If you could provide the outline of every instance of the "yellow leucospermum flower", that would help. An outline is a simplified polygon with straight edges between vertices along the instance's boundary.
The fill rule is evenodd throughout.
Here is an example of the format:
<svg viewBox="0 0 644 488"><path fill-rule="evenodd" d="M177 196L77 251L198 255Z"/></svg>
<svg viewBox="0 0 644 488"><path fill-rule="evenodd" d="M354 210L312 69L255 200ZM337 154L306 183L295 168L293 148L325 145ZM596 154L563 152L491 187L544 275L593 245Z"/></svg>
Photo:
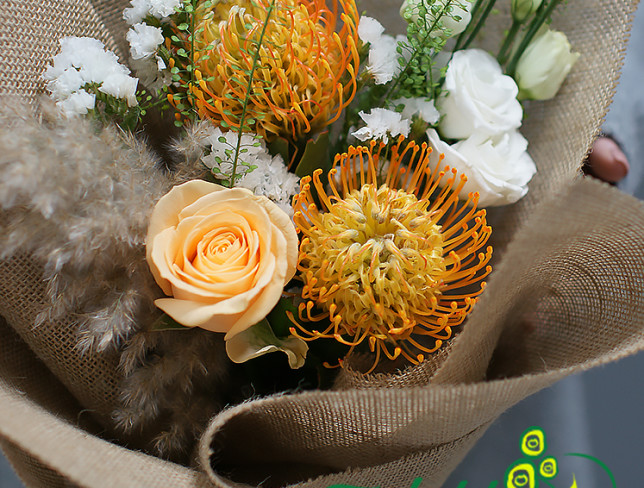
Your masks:
<svg viewBox="0 0 644 488"><path fill-rule="evenodd" d="M452 336L452 328L462 323L484 288L482 280L491 270L488 264L492 254L492 247L484 248L491 233L484 210L477 210L478 193L470 194L467 202L459 201L458 195L467 178L448 168L430 168L429 156L431 148L411 142L403 146L402 137L391 150L390 161L386 163L380 158L384 144L371 143L370 147L350 147L346 153L337 156L328 179L329 193L324 188L321 169L302 180L300 193L294 197L295 221L301 239L298 268L303 284L298 322L290 331L306 340L333 338L353 349L365 340L375 355L372 371L383 355L393 360L401 355L414 364L421 362ZM330 324L323 330L313 330L308 323L329 318Z"/></svg>
<svg viewBox="0 0 644 488"><path fill-rule="evenodd" d="M359 66L357 23L358 13L354 0L219 0L206 7L197 7L195 14L196 24L194 46L187 39L182 45L193 50L194 80L188 84L191 95L189 99L201 118L207 118L237 131L242 124L269 141L280 135L295 142L305 134L318 130L335 121L354 97L356 90L356 76ZM171 69L188 59L175 54L170 61ZM178 47L167 40L166 45L178 52ZM175 34L180 37L185 34L177 30Z"/></svg>

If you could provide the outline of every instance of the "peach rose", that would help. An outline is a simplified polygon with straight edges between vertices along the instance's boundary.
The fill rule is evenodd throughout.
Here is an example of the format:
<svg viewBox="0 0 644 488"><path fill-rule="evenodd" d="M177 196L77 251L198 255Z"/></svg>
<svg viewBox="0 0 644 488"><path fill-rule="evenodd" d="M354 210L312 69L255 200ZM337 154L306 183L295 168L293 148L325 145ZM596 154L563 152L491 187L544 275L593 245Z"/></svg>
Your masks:
<svg viewBox="0 0 644 488"><path fill-rule="evenodd" d="M174 188L159 200L153 211L146 241L146 257L155 280L169 298L157 299L155 304L181 325L226 333L226 340L262 320L278 302L285 285L295 274L298 251L298 237L290 219L276 204L243 188L230 189L200 180L193 180Z"/></svg>

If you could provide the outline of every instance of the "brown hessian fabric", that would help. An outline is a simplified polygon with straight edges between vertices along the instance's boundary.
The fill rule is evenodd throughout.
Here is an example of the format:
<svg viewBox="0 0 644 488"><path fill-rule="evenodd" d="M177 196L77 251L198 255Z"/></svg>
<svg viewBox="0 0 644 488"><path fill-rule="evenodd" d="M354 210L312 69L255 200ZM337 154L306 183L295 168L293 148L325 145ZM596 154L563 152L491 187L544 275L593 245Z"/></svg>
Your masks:
<svg viewBox="0 0 644 488"><path fill-rule="evenodd" d="M0 263L0 313L6 320L0 321L0 445L23 481L30 487L222 487L244 486L325 488L334 484L404 488L423 477L423 488L439 486L496 417L517 402L568 375L644 350L644 205L610 186L578 177L579 167L599 130L616 85L637 0L571 0L557 10L552 26L565 32L581 57L555 100L529 104L523 129L538 169L527 197L517 204L492 211L496 266L484 294L461 332L446 350L433 360L391 375L361 375L349 369L342 371L333 390L269 397L234 406L214 417L199 446L199 468L187 468L120 446L110 429L110 415L117 402L119 383L118 357L108 354L78 355L74 345L76 331L73 319L33 326L45 300L41 265L27 255ZM20 95L34 105L44 88L40 76L58 49L58 40L65 35L86 35L99 38L125 61L123 9L129 2L100 0L5 0L0 6L0 97ZM399 0L374 0L360 4L372 15L398 25ZM493 18L493 23L507 20L507 8ZM489 34L484 43L499 41Z"/></svg>

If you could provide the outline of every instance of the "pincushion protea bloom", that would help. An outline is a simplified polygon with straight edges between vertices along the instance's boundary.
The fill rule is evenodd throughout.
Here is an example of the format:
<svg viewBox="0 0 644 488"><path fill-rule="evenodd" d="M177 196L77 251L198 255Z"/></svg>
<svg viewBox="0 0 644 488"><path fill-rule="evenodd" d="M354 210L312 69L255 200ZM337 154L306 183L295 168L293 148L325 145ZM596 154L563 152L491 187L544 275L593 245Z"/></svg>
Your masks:
<svg viewBox="0 0 644 488"><path fill-rule="evenodd" d="M329 174L329 193L323 187L321 170L301 180L301 192L294 197L295 221L298 232L302 234L298 266L303 285L299 316L290 332L306 340L331 337L353 349L366 340L375 357L371 372L383 355L392 360L401 355L413 364L422 363L425 354L435 352L452 334L452 328L462 323L484 288L482 280L490 271L491 246L482 251L491 233L484 210L477 210L478 194L469 194L467 202L459 201L458 194L468 178L447 167L430 169L429 156L431 148L411 142L404 146L402 137L391 151L390 163L385 175L379 176L385 166L381 158L383 144L349 148L347 153L336 156L334 167ZM323 330L309 330L308 323L329 318L330 324ZM316 191L321 206L315 203L312 185Z"/></svg>
<svg viewBox="0 0 644 488"><path fill-rule="evenodd" d="M195 79L186 85L191 94L189 99L201 118L208 118L227 128L252 130L269 141L279 135L294 141L335 121L354 97L356 90L356 75L359 65L357 25L358 13L354 0L330 0L328 8L326 0L223 0L199 5L195 12L195 45L190 44L190 37L183 43L185 51L192 50L194 71L186 70L186 75ZM184 58L175 54L169 63L172 68ZM341 20L341 29L335 30ZM168 98L174 103L173 95Z"/></svg>

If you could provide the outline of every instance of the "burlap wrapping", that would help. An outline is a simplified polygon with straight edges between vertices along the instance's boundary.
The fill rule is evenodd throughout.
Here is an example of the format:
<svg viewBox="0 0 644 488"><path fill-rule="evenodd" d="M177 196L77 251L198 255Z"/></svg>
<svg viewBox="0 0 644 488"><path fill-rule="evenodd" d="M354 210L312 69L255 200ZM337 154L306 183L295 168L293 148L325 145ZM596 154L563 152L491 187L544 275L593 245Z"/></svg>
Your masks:
<svg viewBox="0 0 644 488"><path fill-rule="evenodd" d="M0 434L2 448L28 486L209 486L236 486L236 482L266 486L326 487L335 483L350 483L360 486L405 487L421 476L425 486L439 486L498 414L525 397L569 374L643 350L644 260L641 243L644 236L644 209L639 202L593 181L573 182L579 165L598 130L614 90L636 0L571 0L556 16L554 26L565 30L581 58L556 100L530 105L523 131L539 169L527 198L517 205L494 211L496 256L504 255L482 300L440 364L422 365L398 375L364 378L345 372L335 385L342 391L318 392L263 399L234 407L215 418L201 444L201 461L207 475L111 444L109 425L120 378L114 357L74 355L75 322L48 324L40 330L32 327L43 301L39 265L25 258L0 265L0 312L19 336L4 324L0 327ZM119 15L127 1L5 1L0 7L0 96L20 94L33 102L43 87L39 77L65 34L96 36L122 55L124 26ZM378 18L396 19L399 2L375 0L361 5ZM504 12L493 20L503 21Z"/></svg>

